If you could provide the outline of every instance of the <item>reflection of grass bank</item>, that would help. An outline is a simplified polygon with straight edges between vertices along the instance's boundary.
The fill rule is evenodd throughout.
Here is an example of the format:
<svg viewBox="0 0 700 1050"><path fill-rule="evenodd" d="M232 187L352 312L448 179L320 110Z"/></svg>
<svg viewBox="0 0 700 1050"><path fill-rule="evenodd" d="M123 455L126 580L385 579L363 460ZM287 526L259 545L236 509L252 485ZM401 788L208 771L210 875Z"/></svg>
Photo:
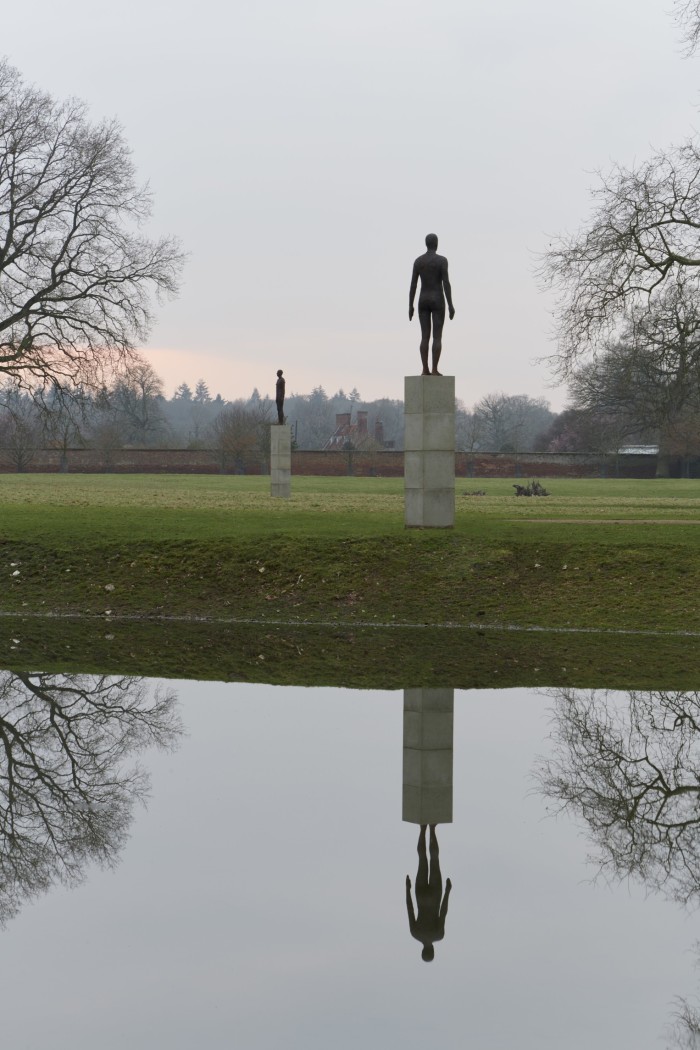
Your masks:
<svg viewBox="0 0 700 1050"><path fill-rule="evenodd" d="M7 612L65 612L94 615L186 615L296 622L524 625L700 631L700 483L692 481L547 481L553 495L538 499L515 498L510 479L479 479L485 498L459 495L474 488L471 481L457 481L457 524L453 532L404 530L401 482L393 479L295 478L292 501L270 499L267 478L152 476L23 476L0 476L0 609Z"/></svg>
<svg viewBox="0 0 700 1050"><path fill-rule="evenodd" d="M329 685L353 688L397 689L419 685L468 689L525 686L565 686L629 689L636 688L697 689L700 678L700 649L695 638L601 634L562 634L543 632L481 631L459 628L377 628L257 625L216 626L208 623L112 622L0 618L0 666L16 669L108 673L312 686Z"/></svg>

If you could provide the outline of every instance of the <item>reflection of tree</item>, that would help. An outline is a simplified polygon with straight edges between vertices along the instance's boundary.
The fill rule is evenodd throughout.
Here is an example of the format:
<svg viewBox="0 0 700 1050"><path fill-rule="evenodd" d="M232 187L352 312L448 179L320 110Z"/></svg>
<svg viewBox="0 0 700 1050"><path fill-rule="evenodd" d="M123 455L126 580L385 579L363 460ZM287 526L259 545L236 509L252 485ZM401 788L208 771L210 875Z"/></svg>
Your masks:
<svg viewBox="0 0 700 1050"><path fill-rule="evenodd" d="M684 1000L678 1000L674 1021L669 1030L667 1046L667 1050L696 1050L700 1045L700 1012Z"/></svg>
<svg viewBox="0 0 700 1050"><path fill-rule="evenodd" d="M541 760L535 774L544 795L584 820L595 844L601 869L615 878L637 877L647 887L683 904L700 905L700 693L655 691L624 694L564 689L553 691L553 757ZM668 1050L697 1050L700 1046L700 1010L687 1000L679 997L666 1044Z"/></svg>
<svg viewBox="0 0 700 1050"><path fill-rule="evenodd" d="M700 693L632 692L627 698L603 691L582 692L566 689L556 691L553 723L554 757L541 762L536 776L544 795L584 818L596 845L601 868L615 877L638 876L649 888L662 890L669 898L685 903L700 901Z"/></svg>
<svg viewBox="0 0 700 1050"><path fill-rule="evenodd" d="M113 865L125 840L135 801L144 801L149 790L148 776L137 764L125 768L126 758L148 746L174 747L181 729L172 692L152 690L141 679L0 672L0 924L14 916L23 900L47 890L55 881L73 885L81 879L87 861Z"/></svg>

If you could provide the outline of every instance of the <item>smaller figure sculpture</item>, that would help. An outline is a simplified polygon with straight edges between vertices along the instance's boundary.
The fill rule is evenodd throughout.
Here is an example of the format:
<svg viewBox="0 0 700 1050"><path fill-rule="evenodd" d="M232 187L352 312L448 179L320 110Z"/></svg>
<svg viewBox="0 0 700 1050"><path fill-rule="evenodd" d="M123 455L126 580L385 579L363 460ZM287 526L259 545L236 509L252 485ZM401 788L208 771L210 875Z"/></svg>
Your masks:
<svg viewBox="0 0 700 1050"><path fill-rule="evenodd" d="M280 425L284 424L283 406L285 397L285 380L283 377L283 370L277 370L276 393L276 404L278 416L278 424Z"/></svg>
<svg viewBox="0 0 700 1050"><path fill-rule="evenodd" d="M421 288L418 303L418 310L421 333L420 353L422 364L422 375L441 375L437 368L441 352L442 342L442 332L445 316L445 297L448 305L450 319L454 318L455 312L452 301L450 284L448 276L448 262L446 258L437 254L438 239L436 234L431 233L425 237L427 252L415 260L414 264L409 296L409 322L414 314L414 301L419 276L421 280ZM432 347L432 373L428 366L428 355L431 327L433 340Z"/></svg>
<svg viewBox="0 0 700 1050"><path fill-rule="evenodd" d="M423 944L421 956L424 961L432 961L434 957L434 942L444 938L449 896L452 888L451 880L447 878L444 899L442 892L442 878L439 861L439 848L434 825L430 825L430 868L426 850L426 825L421 825L418 843L419 862L415 886L415 894L418 913L416 917L411 896L411 878L406 875L406 902L411 935Z"/></svg>

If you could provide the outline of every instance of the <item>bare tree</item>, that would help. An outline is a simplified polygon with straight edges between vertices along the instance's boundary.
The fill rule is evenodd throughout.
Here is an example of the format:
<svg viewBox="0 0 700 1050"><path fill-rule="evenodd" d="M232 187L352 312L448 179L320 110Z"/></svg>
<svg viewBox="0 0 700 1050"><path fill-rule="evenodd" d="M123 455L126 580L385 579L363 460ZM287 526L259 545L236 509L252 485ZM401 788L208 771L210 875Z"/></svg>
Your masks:
<svg viewBox="0 0 700 1050"><path fill-rule="evenodd" d="M476 412L469 412L461 401L457 399L455 417L455 432L456 446L459 451L474 453L482 446L487 431L487 422L483 415Z"/></svg>
<svg viewBox="0 0 700 1050"><path fill-rule="evenodd" d="M568 407L554 419L548 428L537 439L538 450L556 453L594 453L605 457L618 449L627 440L633 437L638 440L637 429L623 413L607 409L590 407L585 409Z"/></svg>
<svg viewBox="0 0 700 1050"><path fill-rule="evenodd" d="M536 439L551 422L554 417L546 400L542 398L531 398L526 395L509 395L499 392L486 395L474 406L472 425L472 430L480 432L481 447L490 451L521 452L531 450Z"/></svg>
<svg viewBox="0 0 700 1050"><path fill-rule="evenodd" d="M127 442L135 444L149 444L163 435L168 427L162 410L163 392L163 383L151 365L136 353L131 361L125 364L112 390L108 395L114 421L123 434Z"/></svg>
<svg viewBox="0 0 700 1050"><path fill-rule="evenodd" d="M84 104L78 101L57 102L48 95L24 84L18 72L4 61L0 63L0 371L31 387L53 383L98 387L114 364L129 359L136 344L145 339L151 324L151 297L175 294L183 257L178 244L172 239L147 240L138 229L151 213L150 191L136 183L134 167L119 125L114 121L90 124Z"/></svg>
<svg viewBox="0 0 700 1050"><path fill-rule="evenodd" d="M0 925L15 915L23 900L33 898L57 882L72 885L80 881L88 862L113 865L125 840L135 802L144 802L148 793L148 775L137 765L127 766L129 757L149 746L174 748L181 731L173 692L155 692L141 679L1 672L0 677Z"/></svg>
<svg viewBox="0 0 700 1050"><path fill-rule="evenodd" d="M285 411L290 418L298 417L298 433L297 437L300 448L308 449L322 449L335 429L335 418L332 403L321 385L312 390L311 394L302 396L294 395L288 397L285 403Z"/></svg>
<svg viewBox="0 0 700 1050"><path fill-rule="evenodd" d="M43 446L45 417L43 418L34 399L20 390L16 383L9 383L0 388L0 456L4 465L20 473L28 470L37 450Z"/></svg>
<svg viewBox="0 0 700 1050"><path fill-rule="evenodd" d="M573 405L578 409L599 414L612 413L622 424L626 421L629 432L647 433L660 444L659 473L668 473L668 457L698 436L694 421L700 408L700 305L696 291L683 278L663 288L655 298L653 305L627 320L620 339L610 341L594 360L583 363L572 374L569 385Z"/></svg>
<svg viewBox="0 0 700 1050"><path fill-rule="evenodd" d="M247 402L236 402L223 409L212 423L213 444L222 473L232 469L245 472L264 460L267 452L268 434L271 415L271 404L268 398Z"/></svg>
<svg viewBox="0 0 700 1050"><path fill-rule="evenodd" d="M599 186L592 192L596 206L589 224L579 234L557 238L544 256L541 272L546 284L555 288L558 349L552 361L559 375L567 378L583 356L596 350L604 340L621 335L621 330L644 325L662 291L667 291L669 298L696 299L700 293L700 142L694 138L677 147L655 153L650 160L629 169L617 164L607 176L599 175Z"/></svg>
<svg viewBox="0 0 700 1050"><path fill-rule="evenodd" d="M60 454L60 469L63 473L68 470L68 449L84 446L92 408L91 398L80 388L62 387L55 384L48 390L35 391L33 401L39 410L44 442L47 447L58 450Z"/></svg>

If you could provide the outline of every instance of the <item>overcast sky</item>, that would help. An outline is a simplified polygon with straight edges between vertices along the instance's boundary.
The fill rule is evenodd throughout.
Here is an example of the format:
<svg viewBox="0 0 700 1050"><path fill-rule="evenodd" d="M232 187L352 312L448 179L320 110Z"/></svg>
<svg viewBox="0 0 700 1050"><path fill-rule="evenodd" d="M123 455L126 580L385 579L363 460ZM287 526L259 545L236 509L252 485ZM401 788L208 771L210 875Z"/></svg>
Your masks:
<svg viewBox="0 0 700 1050"><path fill-rule="evenodd" d="M457 395L469 405L492 390L546 396L556 410L564 406L565 390L552 387L548 367L536 361L552 351L550 306L532 276L536 257L554 233L578 228L587 218L596 169L643 159L652 150L688 136L698 124L700 59L684 60L668 0L471 0L250 0L182 2L178 0L127 0L109 4L86 0L37 0L4 6L0 51L31 81L58 97L77 96L88 102L93 118L118 117L141 175L156 196L152 232L177 234L189 254L180 298L162 307L146 353L172 393L178 382L203 378L226 398L249 395L254 386L274 397L275 369L284 368L288 393L358 388L363 398L403 397L403 375L420 372L418 320L407 317L410 270L428 232L436 232L449 262L456 318L446 322L441 369L456 376Z"/></svg>

